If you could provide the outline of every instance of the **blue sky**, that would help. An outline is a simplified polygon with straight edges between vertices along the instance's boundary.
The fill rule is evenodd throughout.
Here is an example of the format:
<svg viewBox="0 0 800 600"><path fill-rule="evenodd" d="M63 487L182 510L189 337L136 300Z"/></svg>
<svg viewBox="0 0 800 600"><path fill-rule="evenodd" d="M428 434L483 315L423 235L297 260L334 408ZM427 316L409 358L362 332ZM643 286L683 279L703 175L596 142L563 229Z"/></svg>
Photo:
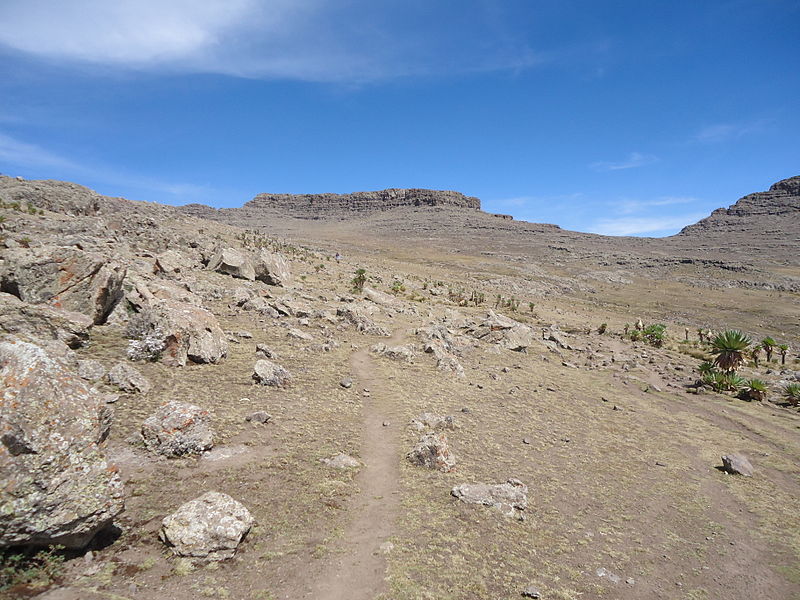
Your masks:
<svg viewBox="0 0 800 600"><path fill-rule="evenodd" d="M798 0L649 0L401 0L1 0L0 17L0 173L75 181L105 194L175 204L201 202L217 206L239 206L259 192L319 193L406 187L453 189L482 198L484 209L577 230L617 235L666 235L780 179L800 174L800 8Z"/></svg>

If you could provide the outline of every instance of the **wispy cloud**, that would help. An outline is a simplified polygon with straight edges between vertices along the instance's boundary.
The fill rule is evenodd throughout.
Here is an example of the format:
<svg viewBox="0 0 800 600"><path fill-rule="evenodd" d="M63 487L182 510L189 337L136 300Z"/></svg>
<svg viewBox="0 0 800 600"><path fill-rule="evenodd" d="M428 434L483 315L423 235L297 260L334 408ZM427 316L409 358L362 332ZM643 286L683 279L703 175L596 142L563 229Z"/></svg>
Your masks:
<svg viewBox="0 0 800 600"><path fill-rule="evenodd" d="M583 193L573 193L569 194L563 194L548 196L527 195L496 199L491 199L486 202L496 207L515 208L520 208L533 207L545 203L549 205L557 204L558 205L569 205L583 197Z"/></svg>
<svg viewBox="0 0 800 600"><path fill-rule="evenodd" d="M648 210L659 207L678 205L698 202L698 199L693 197L679 197L667 196L649 200L641 200L625 199L609 203L613 210L620 214L631 214Z"/></svg>
<svg viewBox="0 0 800 600"><path fill-rule="evenodd" d="M72 0L63 3L50 0L4 0L0 5L0 47L61 63L100 65L151 71L213 73L252 78L279 78L356 83L398 76L527 69L542 62L542 57L528 46L524 35L491 35L499 18L514 29L514 21L500 10L489 19L480 2L466 10L458 28L452 26L452 14L427 3L375 3L370 0L179 0Z"/></svg>
<svg viewBox="0 0 800 600"><path fill-rule="evenodd" d="M146 176L138 176L101 166L81 164L44 148L38 145L21 140L0 132L0 170L10 167L24 168L35 171L43 170L49 173L55 172L59 176L89 179L95 181L168 195L176 200L187 199L209 194L213 191L206 186L164 181Z"/></svg>
<svg viewBox="0 0 800 600"><path fill-rule="evenodd" d="M765 131L772 121L768 119L761 119L744 123L722 123L714 124L704 127L692 137L692 141L704 143L716 143L739 139L744 136Z"/></svg>
<svg viewBox="0 0 800 600"><path fill-rule="evenodd" d="M588 227L588 232L612 236L625 236L657 233L667 235L676 232L685 226L695 222L707 215L703 213L693 213L673 216L637 217L626 217L615 219L602 219Z"/></svg>
<svg viewBox="0 0 800 600"><path fill-rule="evenodd" d="M601 161L595 162L589 165L591 169L600 172L604 172L622 170L643 167L658 162L659 158L653 155L631 152L627 158L621 161Z"/></svg>

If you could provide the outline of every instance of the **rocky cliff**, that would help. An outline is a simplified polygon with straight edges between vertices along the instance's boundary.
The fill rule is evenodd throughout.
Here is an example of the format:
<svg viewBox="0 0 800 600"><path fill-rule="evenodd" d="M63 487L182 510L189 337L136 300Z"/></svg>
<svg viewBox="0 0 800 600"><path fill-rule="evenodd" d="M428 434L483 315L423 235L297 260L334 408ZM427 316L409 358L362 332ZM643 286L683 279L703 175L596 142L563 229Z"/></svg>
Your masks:
<svg viewBox="0 0 800 600"><path fill-rule="evenodd" d="M480 210L481 206L478 198L466 196L458 192L422 189L386 189L386 190L345 194L260 194L240 208L218 210L202 205L192 204L181 207L182 211L197 217L229 221L240 221L275 216L305 219L344 219L356 216L361 216L400 207L441 206Z"/></svg>

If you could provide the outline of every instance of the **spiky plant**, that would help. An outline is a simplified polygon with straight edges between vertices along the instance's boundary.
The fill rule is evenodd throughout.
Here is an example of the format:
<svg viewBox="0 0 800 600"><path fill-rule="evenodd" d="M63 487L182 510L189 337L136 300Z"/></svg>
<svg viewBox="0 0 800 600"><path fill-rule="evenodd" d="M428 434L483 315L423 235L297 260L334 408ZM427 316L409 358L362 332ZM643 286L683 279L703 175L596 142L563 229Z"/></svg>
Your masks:
<svg viewBox="0 0 800 600"><path fill-rule="evenodd" d="M666 337L666 325L660 324L654 324L648 326L643 330L642 334L646 342L655 347L662 347Z"/></svg>
<svg viewBox="0 0 800 600"><path fill-rule="evenodd" d="M747 350L751 343L750 338L740 331L736 330L727 330L718 334L711 342L711 352L716 355L714 362L723 372L735 372L744 362Z"/></svg>
<svg viewBox="0 0 800 600"><path fill-rule="evenodd" d="M720 392L726 389L726 382L724 374L715 370L713 370L702 377L702 382L706 385L710 386L715 392Z"/></svg>
<svg viewBox="0 0 800 600"><path fill-rule="evenodd" d="M698 367L698 370L701 375L704 376L714 372L715 369L713 364L707 361L703 361Z"/></svg>
<svg viewBox="0 0 800 600"><path fill-rule="evenodd" d="M789 347L787 344L782 344L778 346L778 347L781 357L781 365L785 365L785 362Z"/></svg>
<svg viewBox="0 0 800 600"><path fill-rule="evenodd" d="M744 388L740 394L740 398L750 401L757 401L761 402L765 400L767 391L767 387L765 382L758 379L750 379L744 382Z"/></svg>
<svg viewBox="0 0 800 600"><path fill-rule="evenodd" d="M771 362L772 353L773 353L776 342L772 337L766 337L761 341L761 345L764 350L766 354L766 358L767 362Z"/></svg>
<svg viewBox="0 0 800 600"><path fill-rule="evenodd" d="M787 383L783 388L782 392L784 397L788 403L794 406L800 405L800 384L794 383Z"/></svg>

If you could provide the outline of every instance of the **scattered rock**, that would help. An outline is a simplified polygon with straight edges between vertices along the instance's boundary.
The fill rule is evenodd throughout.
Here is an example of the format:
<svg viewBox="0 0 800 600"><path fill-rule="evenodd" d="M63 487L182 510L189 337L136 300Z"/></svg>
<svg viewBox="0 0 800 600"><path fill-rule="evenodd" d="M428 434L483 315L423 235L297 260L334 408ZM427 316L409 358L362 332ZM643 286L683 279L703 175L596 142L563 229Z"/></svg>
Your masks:
<svg viewBox="0 0 800 600"><path fill-rule="evenodd" d="M0 493L0 547L59 544L72 548L80 548L86 545L96 533L108 525L123 508L123 485L116 468L107 462L104 443L109 431L113 414L101 394L92 389L60 360L50 355L39 346L13 339L0 342L0 459L2 478Z"/></svg>
<svg viewBox="0 0 800 600"><path fill-rule="evenodd" d="M99 361L91 359L77 361L77 373L82 379L93 382L102 379L107 374L107 370Z"/></svg>
<svg viewBox="0 0 800 600"><path fill-rule="evenodd" d="M420 431L426 428L435 429L442 429L453 430L456 428L455 417L451 415L442 416L426 412L411 421L411 426Z"/></svg>
<svg viewBox="0 0 800 600"><path fill-rule="evenodd" d="M510 479L504 484L486 484L482 483L470 484L462 484L451 489L451 494L462 502L482 505L496 508L508 516L524 519L523 511L527 508L527 486L517 479Z"/></svg>
<svg viewBox="0 0 800 600"><path fill-rule="evenodd" d="M536 599L541 598L540 590L536 587L531 585L526 587L520 594L524 597Z"/></svg>
<svg viewBox="0 0 800 600"><path fill-rule="evenodd" d="M210 428L210 415L207 411L197 406L176 401L170 401L162 406L142 424L141 433L145 445L150 451L170 457L199 454L213 448L213 434Z"/></svg>
<svg viewBox="0 0 800 600"><path fill-rule="evenodd" d="M244 418L248 422L255 422L265 424L272 420L272 416L264 411L257 411Z"/></svg>
<svg viewBox="0 0 800 600"><path fill-rule="evenodd" d="M736 474L751 477L753 474L753 467L747 458L743 455L739 453L735 453L722 456L723 465L723 469L730 474Z"/></svg>
<svg viewBox="0 0 800 600"><path fill-rule="evenodd" d="M256 355L268 359L278 359L278 354L268 346L260 343L256 345Z"/></svg>
<svg viewBox="0 0 800 600"><path fill-rule="evenodd" d="M449 472L456 466L456 460L449 446L446 434L442 433L430 433L423 436L414 448L408 453L407 458L413 463L420 466L431 469L435 469L444 472Z"/></svg>
<svg viewBox="0 0 800 600"><path fill-rule="evenodd" d="M314 337L310 334L295 328L290 328L287 333L287 336L291 338L298 339L306 341L313 341Z"/></svg>
<svg viewBox="0 0 800 600"><path fill-rule="evenodd" d="M339 385L343 388L348 389L352 387L353 383L351 378L347 378L340 380Z"/></svg>
<svg viewBox="0 0 800 600"><path fill-rule="evenodd" d="M93 324L92 318L83 314L44 305L35 305L27 304L11 294L0 293L0 332L8 333L35 343L38 340L59 340L74 350L85 345L89 338L89 331Z"/></svg>
<svg viewBox="0 0 800 600"><path fill-rule="evenodd" d="M145 394L150 391L151 386L148 380L135 368L125 363L120 362L111 369L106 376L109 383L114 386L127 393L140 393Z"/></svg>
<svg viewBox="0 0 800 600"><path fill-rule="evenodd" d="M269 285L285 287L291 283L292 279L291 273L288 261L283 255L276 253L272 253L262 248L254 260L255 278Z"/></svg>
<svg viewBox="0 0 800 600"><path fill-rule="evenodd" d="M344 453L340 453L333 456L333 457L321 459L321 462L330 467L340 469L356 468L361 466L361 463L356 459Z"/></svg>
<svg viewBox="0 0 800 600"><path fill-rule="evenodd" d="M346 306L339 307L337 310L337 316L354 325L358 331L366 334L387 337L391 337L391 332L387 329L376 324L371 317L378 309L374 304L357 304L353 303Z"/></svg>
<svg viewBox="0 0 800 600"><path fill-rule="evenodd" d="M252 281L256 279L256 273L253 265L248 255L243 252L233 248L225 248L212 257L209 262L207 268L211 270L230 275L233 277Z"/></svg>
<svg viewBox="0 0 800 600"><path fill-rule="evenodd" d="M413 345L397 346L390 346L381 343L371 346L370 351L393 360L403 361L408 363L412 362L415 354L415 350Z"/></svg>
<svg viewBox="0 0 800 600"><path fill-rule="evenodd" d="M290 373L284 368L266 359L261 359L256 362L252 377L258 384L273 387L282 387L288 384L291 377Z"/></svg>
<svg viewBox="0 0 800 600"><path fill-rule="evenodd" d="M597 577L604 577L613 583L616 584L620 583L621 577L609 571L602 567L596 570Z"/></svg>
<svg viewBox="0 0 800 600"><path fill-rule="evenodd" d="M175 555L217 561L233 557L237 548L255 521L250 513L242 504L225 494L217 492L207 492L198 498L184 504L174 513L163 519L159 537L170 546Z"/></svg>
<svg viewBox="0 0 800 600"><path fill-rule="evenodd" d="M522 443L527 445L531 444L531 440L529 437L525 437L522 439Z"/></svg>

